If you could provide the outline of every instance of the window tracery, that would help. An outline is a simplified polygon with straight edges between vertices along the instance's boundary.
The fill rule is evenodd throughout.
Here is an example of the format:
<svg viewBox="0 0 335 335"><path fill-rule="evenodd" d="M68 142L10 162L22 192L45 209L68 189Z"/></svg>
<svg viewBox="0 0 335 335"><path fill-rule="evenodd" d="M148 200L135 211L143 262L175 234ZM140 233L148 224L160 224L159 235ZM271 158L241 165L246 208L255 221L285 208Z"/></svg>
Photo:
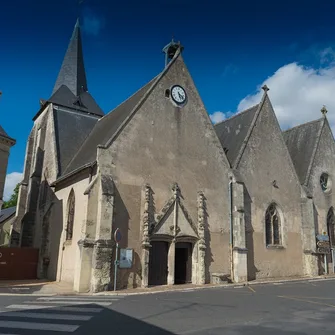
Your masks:
<svg viewBox="0 0 335 335"><path fill-rule="evenodd" d="M266 234L266 245L281 245L281 225L279 213L276 204L273 203L267 208L265 216Z"/></svg>

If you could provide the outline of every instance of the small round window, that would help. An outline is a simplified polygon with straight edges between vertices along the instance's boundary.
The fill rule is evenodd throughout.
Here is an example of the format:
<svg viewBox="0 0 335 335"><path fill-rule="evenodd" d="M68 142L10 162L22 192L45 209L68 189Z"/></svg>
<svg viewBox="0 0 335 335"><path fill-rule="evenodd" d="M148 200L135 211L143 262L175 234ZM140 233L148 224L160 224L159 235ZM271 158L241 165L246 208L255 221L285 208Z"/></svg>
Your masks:
<svg viewBox="0 0 335 335"><path fill-rule="evenodd" d="M320 177L320 184L323 192L325 192L330 191L331 187L331 181L328 174L326 173L322 173L322 175Z"/></svg>

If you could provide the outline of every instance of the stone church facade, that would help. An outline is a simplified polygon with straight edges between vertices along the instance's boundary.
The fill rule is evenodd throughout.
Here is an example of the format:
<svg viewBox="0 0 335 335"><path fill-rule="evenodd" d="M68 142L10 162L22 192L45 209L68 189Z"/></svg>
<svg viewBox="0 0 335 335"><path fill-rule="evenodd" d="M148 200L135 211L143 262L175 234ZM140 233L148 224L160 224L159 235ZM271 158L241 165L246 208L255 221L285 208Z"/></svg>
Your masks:
<svg viewBox="0 0 335 335"><path fill-rule="evenodd" d="M9 156L10 154L10 148L15 145L16 141L7 134L0 124L0 213L3 203L3 199L5 182L7 170Z"/></svg>
<svg viewBox="0 0 335 335"><path fill-rule="evenodd" d="M15 222L12 228L11 246L37 247L40 251L38 275L45 278L70 282L77 292L109 290L113 284L116 247L113 236L117 228L123 235L118 247L130 250L133 256L131 268L119 269L116 285L118 289L182 283L204 284L225 281L241 282L262 278L315 276L323 271L322 257L317 254L315 234L327 230L332 237L334 229L331 181L334 174L334 140L325 115L310 128L309 123L282 133L265 87L263 97L259 104L231 118L213 126L182 56L183 46L172 41L164 49L166 60L165 66L159 74L112 111L105 115L88 91L82 52L80 28L77 22L51 97L40 101L40 109L33 119L34 124L28 139L23 180L21 184ZM313 138L313 150L304 146L305 139Z"/></svg>

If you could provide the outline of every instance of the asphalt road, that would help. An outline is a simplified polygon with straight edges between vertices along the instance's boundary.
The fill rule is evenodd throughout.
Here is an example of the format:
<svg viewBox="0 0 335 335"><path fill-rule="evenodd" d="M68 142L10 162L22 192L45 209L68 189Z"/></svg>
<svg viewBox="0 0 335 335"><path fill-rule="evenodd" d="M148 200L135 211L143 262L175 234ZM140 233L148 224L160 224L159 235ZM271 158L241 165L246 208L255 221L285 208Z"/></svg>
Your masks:
<svg viewBox="0 0 335 335"><path fill-rule="evenodd" d="M311 334L335 335L335 280L294 283L258 285L238 288L217 288L189 291L130 296L97 296L91 297L79 296L53 297L19 296L0 296L0 334L25 334L29 335L70 333L75 334L139 335L143 334L156 335L182 334L199 335L243 335L281 334L290 335Z"/></svg>

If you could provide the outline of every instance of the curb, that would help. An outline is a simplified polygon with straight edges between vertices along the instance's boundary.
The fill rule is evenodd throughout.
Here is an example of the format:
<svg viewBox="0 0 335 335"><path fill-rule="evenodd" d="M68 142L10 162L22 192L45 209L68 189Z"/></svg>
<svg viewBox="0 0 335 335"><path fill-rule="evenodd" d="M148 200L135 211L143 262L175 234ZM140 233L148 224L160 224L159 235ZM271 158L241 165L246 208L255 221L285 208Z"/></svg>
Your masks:
<svg viewBox="0 0 335 335"><path fill-rule="evenodd" d="M331 277L317 276L319 277L310 277L295 279L287 279L259 282L248 282L232 284L223 284L207 286L192 287L186 288L173 288L165 290L152 291L132 292L115 292L111 291L95 293L86 293L80 295L103 296L124 296L145 295L163 293L183 292L187 292L199 290L219 288L240 288L250 286L264 285L273 284L296 283L303 282L328 281L335 280L335 276Z"/></svg>

